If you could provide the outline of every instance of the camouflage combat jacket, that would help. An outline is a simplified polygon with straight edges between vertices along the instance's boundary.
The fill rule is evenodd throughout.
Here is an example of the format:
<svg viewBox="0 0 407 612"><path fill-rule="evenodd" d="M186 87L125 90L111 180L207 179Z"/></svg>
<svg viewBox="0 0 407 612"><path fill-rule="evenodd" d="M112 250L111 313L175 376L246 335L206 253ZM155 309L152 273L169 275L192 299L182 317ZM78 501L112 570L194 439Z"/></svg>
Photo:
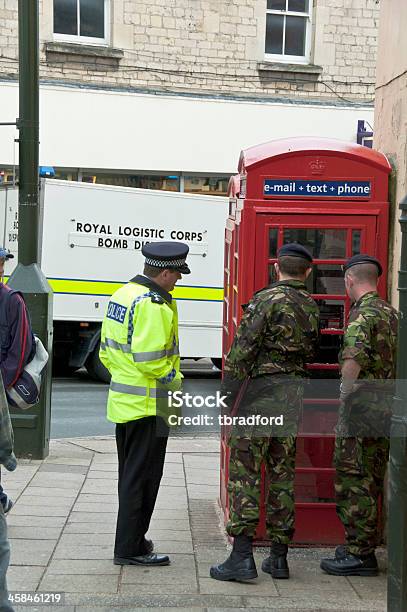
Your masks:
<svg viewBox="0 0 407 612"><path fill-rule="evenodd" d="M376 292L369 292L362 296L351 308L348 325L344 335L343 347L340 356L341 365L345 359L354 359L361 367L359 379L371 380L378 379L396 379L396 360L398 321L397 311L389 304L380 298Z"/></svg>
<svg viewBox="0 0 407 612"><path fill-rule="evenodd" d="M271 374L281 374L304 375L306 362L312 361L318 340L319 308L308 292L304 284L298 280L283 280L275 283L255 293L245 310L225 363L225 373L227 377L242 380L248 376L253 377Z"/></svg>

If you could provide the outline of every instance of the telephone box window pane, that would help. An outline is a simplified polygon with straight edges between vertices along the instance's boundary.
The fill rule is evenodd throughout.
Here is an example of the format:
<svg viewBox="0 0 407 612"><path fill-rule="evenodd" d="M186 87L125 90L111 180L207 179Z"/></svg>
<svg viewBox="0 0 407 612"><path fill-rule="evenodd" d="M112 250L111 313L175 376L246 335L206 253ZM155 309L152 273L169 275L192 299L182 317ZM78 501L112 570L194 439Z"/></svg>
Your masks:
<svg viewBox="0 0 407 612"><path fill-rule="evenodd" d="M81 36L97 38L105 38L105 21L104 8L105 0L80 0L80 34Z"/></svg>
<svg viewBox="0 0 407 612"><path fill-rule="evenodd" d="M269 231L269 257L272 258L276 258L277 256L278 233L278 228L270 228Z"/></svg>
<svg viewBox="0 0 407 612"><path fill-rule="evenodd" d="M286 0L267 0L267 9L270 10L286 10Z"/></svg>
<svg viewBox="0 0 407 612"><path fill-rule="evenodd" d="M269 284L271 284L277 281L277 277L275 269L274 264L269 264L269 276L268 280Z"/></svg>
<svg viewBox="0 0 407 612"><path fill-rule="evenodd" d="M54 33L61 34L72 35L76 36L78 34L77 17L77 0L54 0Z"/></svg>
<svg viewBox="0 0 407 612"><path fill-rule="evenodd" d="M361 250L361 231L359 230L353 230L352 233L352 255L355 255L360 254Z"/></svg>
<svg viewBox="0 0 407 612"><path fill-rule="evenodd" d="M326 264L320 264L313 267L312 271L306 282L308 290L313 294L322 294L345 295L345 289L343 273L340 265Z"/></svg>
<svg viewBox="0 0 407 612"><path fill-rule="evenodd" d="M283 52L283 38L284 20L284 16L277 15L273 14L267 14L266 29L266 54L277 54L281 55Z"/></svg>
<svg viewBox="0 0 407 612"><path fill-rule="evenodd" d="M346 230L336 229L290 228L284 230L283 239L283 244L294 242L300 243L309 250L314 258L321 259L342 259L346 258Z"/></svg>
<svg viewBox="0 0 407 612"><path fill-rule="evenodd" d="M305 55L306 20L305 18L304 18L295 16L286 16L285 55L301 56Z"/></svg>
<svg viewBox="0 0 407 612"><path fill-rule="evenodd" d="M335 300L318 300L318 304L320 309L320 329L342 330L344 327L344 315L345 307L343 301Z"/></svg>
<svg viewBox="0 0 407 612"><path fill-rule="evenodd" d="M237 316L238 298L237 293L235 289L233 289L233 317L237 322Z"/></svg>
<svg viewBox="0 0 407 612"><path fill-rule="evenodd" d="M308 12L309 8L309 0L288 0L288 11L297 12Z"/></svg>

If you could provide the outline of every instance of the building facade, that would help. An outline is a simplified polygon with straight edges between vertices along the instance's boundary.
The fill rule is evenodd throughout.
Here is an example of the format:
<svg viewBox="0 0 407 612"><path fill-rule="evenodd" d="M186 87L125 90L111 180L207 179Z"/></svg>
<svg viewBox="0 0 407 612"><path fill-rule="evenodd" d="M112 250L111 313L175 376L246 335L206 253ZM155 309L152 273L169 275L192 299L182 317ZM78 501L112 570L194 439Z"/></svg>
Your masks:
<svg viewBox="0 0 407 612"><path fill-rule="evenodd" d="M389 248L391 271L389 275L391 300L394 304L398 304L397 277L400 260L401 239L400 228L398 221L400 214L398 204L407 194L407 41L405 35L405 30L407 26L407 4L402 0L394 0L390 3L386 2L381 2L379 48L377 74L375 115L375 147L387 155L393 164L395 171L393 184L392 205L390 225L392 232Z"/></svg>
<svg viewBox="0 0 407 612"><path fill-rule="evenodd" d="M41 164L55 166L60 177L138 186L224 194L228 175L235 171L240 149L273 138L301 135L336 137L355 141L358 119L372 125L379 8L375 0L40 0ZM17 0L0 0L0 73L1 121L12 120L18 113L18 39ZM0 166L10 169L16 158L15 130L5 128L0 146Z"/></svg>

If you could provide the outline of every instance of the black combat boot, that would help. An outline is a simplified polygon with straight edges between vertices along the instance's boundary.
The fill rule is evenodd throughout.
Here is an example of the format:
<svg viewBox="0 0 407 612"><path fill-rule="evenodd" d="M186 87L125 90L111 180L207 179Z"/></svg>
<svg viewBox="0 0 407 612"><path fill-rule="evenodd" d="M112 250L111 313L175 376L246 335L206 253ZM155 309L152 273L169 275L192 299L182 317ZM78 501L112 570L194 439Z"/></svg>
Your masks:
<svg viewBox="0 0 407 612"><path fill-rule="evenodd" d="M234 536L233 550L224 563L210 567L210 576L216 580L227 581L231 580L242 581L253 579L258 576L252 551L252 542L253 538L245 535Z"/></svg>
<svg viewBox="0 0 407 612"><path fill-rule="evenodd" d="M288 545L279 543L273 543L270 548L270 556L263 561L262 566L263 571L270 574L272 578L279 579L289 579L289 568L287 562Z"/></svg>
<svg viewBox="0 0 407 612"><path fill-rule="evenodd" d="M353 555L344 547L338 547L339 549L335 550L335 559L322 559L320 565L321 569L330 575L345 576L376 576L378 573L378 566L376 557L374 552L367 555L361 556Z"/></svg>

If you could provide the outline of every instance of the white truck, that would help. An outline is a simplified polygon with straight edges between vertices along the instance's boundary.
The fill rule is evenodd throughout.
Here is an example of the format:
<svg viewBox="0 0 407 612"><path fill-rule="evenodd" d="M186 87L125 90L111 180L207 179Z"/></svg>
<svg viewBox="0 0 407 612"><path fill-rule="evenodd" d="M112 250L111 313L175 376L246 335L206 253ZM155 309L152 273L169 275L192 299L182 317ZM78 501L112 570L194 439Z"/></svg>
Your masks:
<svg viewBox="0 0 407 612"><path fill-rule="evenodd" d="M101 323L109 297L116 289L142 271L144 259L141 252L142 245L148 241L176 240L188 243L190 249L188 259L192 274L182 277L173 294L178 304L180 327L180 349L182 357L193 358L209 357L218 365L221 359L222 327L224 232L229 207L228 198L109 186L48 179L41 180L40 201L39 263L54 292L54 361L57 372L62 373L85 366L92 377L107 381L108 374L98 357ZM18 191L14 188L0 188L0 235L3 243L16 257L6 263L5 275L9 276L16 265L18 250Z"/></svg>

